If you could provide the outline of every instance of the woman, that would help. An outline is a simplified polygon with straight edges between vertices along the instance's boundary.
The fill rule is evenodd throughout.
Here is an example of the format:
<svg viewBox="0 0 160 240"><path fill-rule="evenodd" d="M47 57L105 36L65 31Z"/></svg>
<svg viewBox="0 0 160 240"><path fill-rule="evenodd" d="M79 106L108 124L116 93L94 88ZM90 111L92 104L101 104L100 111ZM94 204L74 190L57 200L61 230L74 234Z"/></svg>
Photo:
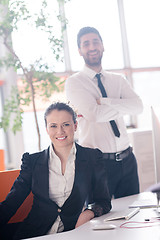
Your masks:
<svg viewBox="0 0 160 240"><path fill-rule="evenodd" d="M6 224L32 190L34 197L32 209L27 217L23 222L19 224L11 239L21 239L70 230L83 224L93 218L109 212L111 208L111 200L108 191L107 183L105 179L103 161L101 157L101 152L97 149L85 148L74 142L74 134L77 128L76 116L73 110L66 104L58 102L49 106L44 115L47 132L51 140L51 144L47 150L33 154L25 153L22 158L22 164L20 174L14 183L12 188L5 201L0 204L0 221L1 229L9 228L9 224ZM85 202L89 203L86 208L82 213Z"/></svg>

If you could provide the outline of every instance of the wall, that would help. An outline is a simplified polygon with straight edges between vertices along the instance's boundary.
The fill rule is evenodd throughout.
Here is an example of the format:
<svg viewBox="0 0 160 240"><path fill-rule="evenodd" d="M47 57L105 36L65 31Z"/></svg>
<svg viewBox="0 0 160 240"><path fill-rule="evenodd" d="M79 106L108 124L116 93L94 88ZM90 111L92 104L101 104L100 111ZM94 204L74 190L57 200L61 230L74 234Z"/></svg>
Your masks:
<svg viewBox="0 0 160 240"><path fill-rule="evenodd" d="M137 159L138 165L138 170L140 185L140 190L141 192L146 190L149 187L154 184L155 184L155 174L154 159L153 148L152 135L152 131L150 130L145 130L136 129L132 130L128 130L130 140L131 144L133 147L133 152L134 152Z"/></svg>

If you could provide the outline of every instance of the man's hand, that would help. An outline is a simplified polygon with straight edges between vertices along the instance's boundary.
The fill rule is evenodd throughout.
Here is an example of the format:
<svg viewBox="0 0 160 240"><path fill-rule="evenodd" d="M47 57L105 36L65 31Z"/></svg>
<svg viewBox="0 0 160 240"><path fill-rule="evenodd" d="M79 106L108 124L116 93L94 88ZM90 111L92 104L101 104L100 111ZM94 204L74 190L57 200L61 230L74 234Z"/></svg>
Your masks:
<svg viewBox="0 0 160 240"><path fill-rule="evenodd" d="M85 210L87 211L82 212L79 217L76 224L75 228L76 228L89 221L93 218L94 218L94 214L93 211L89 210Z"/></svg>
<svg viewBox="0 0 160 240"><path fill-rule="evenodd" d="M98 105L101 105L100 100L101 99L96 99Z"/></svg>

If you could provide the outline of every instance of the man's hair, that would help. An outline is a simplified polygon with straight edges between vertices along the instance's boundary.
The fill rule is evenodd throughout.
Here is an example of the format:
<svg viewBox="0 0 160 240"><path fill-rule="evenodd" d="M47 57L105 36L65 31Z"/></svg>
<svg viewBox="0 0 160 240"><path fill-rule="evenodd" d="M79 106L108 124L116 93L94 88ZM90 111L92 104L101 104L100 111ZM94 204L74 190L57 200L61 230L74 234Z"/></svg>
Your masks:
<svg viewBox="0 0 160 240"><path fill-rule="evenodd" d="M89 27L84 27L80 29L77 35L77 44L79 49L80 47L81 40L80 42L80 40L83 35L90 33L94 33L98 35L101 41L102 41L102 38L99 32L96 28L92 27L87 26Z"/></svg>
<svg viewBox="0 0 160 240"><path fill-rule="evenodd" d="M73 119L74 123L76 123L76 118L77 116L73 109L67 104L66 104L62 102L58 102L51 104L46 110L44 116L45 124L47 128L47 119L46 119L49 114L54 110L62 111L66 111L71 114L71 115Z"/></svg>

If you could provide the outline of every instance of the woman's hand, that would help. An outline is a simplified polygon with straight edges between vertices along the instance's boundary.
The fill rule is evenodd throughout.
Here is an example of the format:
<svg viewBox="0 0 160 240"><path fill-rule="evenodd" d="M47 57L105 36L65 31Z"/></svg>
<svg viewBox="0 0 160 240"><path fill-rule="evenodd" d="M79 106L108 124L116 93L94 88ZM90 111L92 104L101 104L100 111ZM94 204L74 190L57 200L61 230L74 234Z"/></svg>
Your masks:
<svg viewBox="0 0 160 240"><path fill-rule="evenodd" d="M80 215L77 221L75 228L76 228L89 221L94 218L94 215L93 211L89 210L85 210L87 211L83 211Z"/></svg>

